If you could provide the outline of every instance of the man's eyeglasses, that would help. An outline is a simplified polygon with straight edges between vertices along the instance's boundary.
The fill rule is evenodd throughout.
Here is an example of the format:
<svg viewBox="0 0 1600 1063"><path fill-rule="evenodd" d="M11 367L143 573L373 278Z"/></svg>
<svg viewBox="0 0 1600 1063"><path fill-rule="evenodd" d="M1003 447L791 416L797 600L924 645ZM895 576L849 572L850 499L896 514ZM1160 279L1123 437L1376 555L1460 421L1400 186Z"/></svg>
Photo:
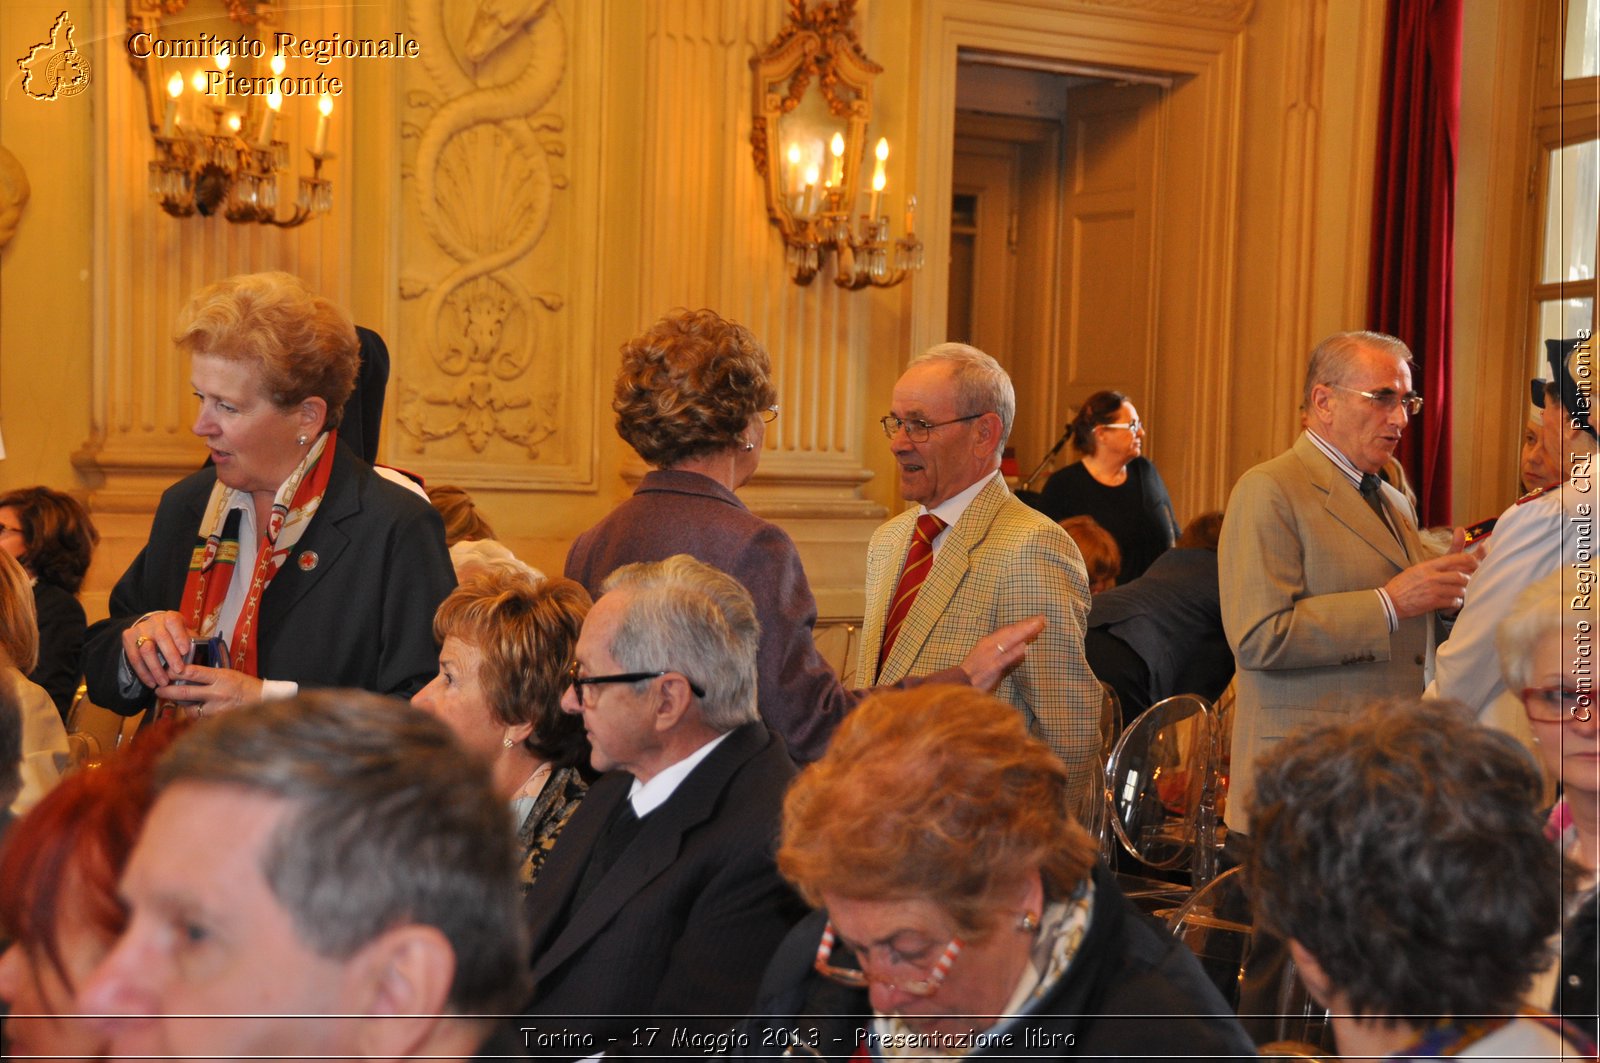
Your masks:
<svg viewBox="0 0 1600 1063"><path fill-rule="evenodd" d="M777 403L759 411L759 416L762 421L769 424L774 422L778 418L780 407Z"/></svg>
<svg viewBox="0 0 1600 1063"><path fill-rule="evenodd" d="M890 947L887 967L892 975L896 969L918 977L891 980L870 975L862 968L838 967L831 964L831 956L836 939L836 933L830 920L825 927L817 952L813 967L817 972L835 982L857 988L866 988L873 982L917 997L929 997L936 993L963 947L959 938L952 938L932 968L924 971L915 968Z"/></svg>
<svg viewBox="0 0 1600 1063"><path fill-rule="evenodd" d="M682 674L664 670L622 673L600 676L581 676L579 663L575 660L568 665L566 672L567 683L573 690L577 701L580 706L584 704L584 686L597 685L638 682L671 674ZM705 690L686 676L682 676L696 697L704 698L706 694Z"/></svg>
<svg viewBox="0 0 1600 1063"><path fill-rule="evenodd" d="M1422 410L1424 398L1412 391L1402 394L1391 389L1385 389L1375 392L1361 390L1330 382L1327 386L1359 395L1371 401L1386 411L1390 411L1402 405L1408 415L1415 416Z"/></svg>
<svg viewBox="0 0 1600 1063"><path fill-rule="evenodd" d="M1546 723L1589 722L1593 717L1593 693L1576 691L1559 686L1524 688L1520 695L1528 718L1533 721Z"/></svg>
<svg viewBox="0 0 1600 1063"><path fill-rule="evenodd" d="M913 442L925 442L933 429L976 419L985 415L982 412L942 422L932 423L919 419L902 419L891 414L879 419L886 436L891 439L903 428L909 440Z"/></svg>
<svg viewBox="0 0 1600 1063"><path fill-rule="evenodd" d="M7 534L15 533L20 536L23 535L23 531L20 527L16 527L0 524L0 536Z"/></svg>

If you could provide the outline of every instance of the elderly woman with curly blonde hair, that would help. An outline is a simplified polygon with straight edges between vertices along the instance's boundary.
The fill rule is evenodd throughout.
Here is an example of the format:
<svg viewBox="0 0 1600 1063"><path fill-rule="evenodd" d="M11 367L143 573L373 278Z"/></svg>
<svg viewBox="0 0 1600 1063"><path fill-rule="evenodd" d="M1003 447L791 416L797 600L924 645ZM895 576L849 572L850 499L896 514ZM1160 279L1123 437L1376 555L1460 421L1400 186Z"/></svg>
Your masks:
<svg viewBox="0 0 1600 1063"><path fill-rule="evenodd" d="M1009 705L968 688L931 685L870 697L842 723L826 755L795 781L785 800L778 869L818 911L793 930L768 967L749 1033L750 1055L776 1055L795 1041L825 1058L1027 1057L1031 1059L1190 1055L1219 1058L1253 1054L1249 1040L1188 949L1147 922L1120 893L1111 874L1095 862L1095 844L1070 813L1067 769Z"/></svg>
<svg viewBox="0 0 1600 1063"><path fill-rule="evenodd" d="M344 312L287 273L238 275L200 290L180 313L174 342L190 359L189 381L198 406L192 431L204 441L212 463L168 489L158 506L149 540L112 591L109 618L92 628L84 656L89 694L95 703L130 716L161 700L201 711L232 708L294 693L302 686L341 686L409 697L433 675L437 652L428 621L454 583L439 516L424 499L384 479L339 440L338 429L358 371L358 335ZM225 661L185 663L193 644L215 638L227 642Z"/></svg>
<svg viewBox="0 0 1600 1063"><path fill-rule="evenodd" d="M684 552L737 578L755 599L760 627L758 708L764 720L783 737L797 763L819 758L840 718L867 693L845 689L815 647L813 632L818 610L793 540L779 527L751 513L734 492L754 476L779 406L766 350L748 329L707 309L674 311L624 345L612 401L619 433L652 467L631 497L573 543L564 572L597 595L607 574L627 563L658 561ZM1039 629L1033 620L1003 628L980 641L960 667L937 673L936 679L991 689L1022 656Z"/></svg>

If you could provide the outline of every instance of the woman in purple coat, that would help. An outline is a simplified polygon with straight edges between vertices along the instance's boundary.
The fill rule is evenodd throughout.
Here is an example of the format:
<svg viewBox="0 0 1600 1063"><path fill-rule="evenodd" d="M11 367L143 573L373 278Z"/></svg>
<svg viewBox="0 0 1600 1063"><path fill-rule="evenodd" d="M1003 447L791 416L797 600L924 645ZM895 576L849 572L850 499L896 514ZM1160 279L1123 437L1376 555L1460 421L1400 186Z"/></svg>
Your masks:
<svg viewBox="0 0 1600 1063"><path fill-rule="evenodd" d="M630 498L575 541L566 559L565 574L598 596L604 577L621 565L687 553L734 576L751 592L762 628L758 657L758 707L768 726L783 737L797 763L818 759L842 716L867 692L846 690L816 648L813 635L818 610L793 541L781 528L752 514L733 492L751 478L759 464L767 427L779 412L767 352L747 329L708 310L679 309L624 345L613 400L619 434L653 467ZM980 640L960 667L911 681L961 682L990 690L1021 656L1038 629L1030 622L1006 627Z"/></svg>

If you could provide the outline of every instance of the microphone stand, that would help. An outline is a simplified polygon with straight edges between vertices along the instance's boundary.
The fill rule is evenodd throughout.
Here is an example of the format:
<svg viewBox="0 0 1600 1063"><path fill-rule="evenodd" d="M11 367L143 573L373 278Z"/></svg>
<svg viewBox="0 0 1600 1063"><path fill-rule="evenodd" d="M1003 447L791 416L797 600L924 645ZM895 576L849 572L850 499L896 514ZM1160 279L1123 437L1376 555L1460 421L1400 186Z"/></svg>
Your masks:
<svg viewBox="0 0 1600 1063"><path fill-rule="evenodd" d="M1032 472L1019 486L1019 492L1030 490L1032 484L1062 449L1071 437L1073 433L1072 426L1069 424L1054 445Z"/></svg>

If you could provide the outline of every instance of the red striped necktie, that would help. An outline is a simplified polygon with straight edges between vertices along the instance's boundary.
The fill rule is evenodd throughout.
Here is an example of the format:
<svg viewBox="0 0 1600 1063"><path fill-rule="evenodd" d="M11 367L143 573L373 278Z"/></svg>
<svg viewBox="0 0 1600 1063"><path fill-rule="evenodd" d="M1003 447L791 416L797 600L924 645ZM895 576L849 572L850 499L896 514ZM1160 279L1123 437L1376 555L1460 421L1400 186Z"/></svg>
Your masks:
<svg viewBox="0 0 1600 1063"><path fill-rule="evenodd" d="M946 527L945 522L931 513L925 513L918 517L914 535L886 622L878 666L880 671L931 567L933 556L933 539Z"/></svg>

